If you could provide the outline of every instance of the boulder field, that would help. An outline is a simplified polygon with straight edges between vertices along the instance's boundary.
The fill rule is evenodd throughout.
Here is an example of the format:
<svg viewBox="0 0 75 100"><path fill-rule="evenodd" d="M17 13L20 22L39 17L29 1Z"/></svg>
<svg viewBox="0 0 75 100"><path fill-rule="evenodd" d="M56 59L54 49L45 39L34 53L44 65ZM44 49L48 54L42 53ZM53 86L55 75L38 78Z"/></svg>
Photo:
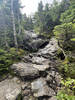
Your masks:
<svg viewBox="0 0 75 100"><path fill-rule="evenodd" d="M56 39L52 38L49 42L49 43L45 45L45 47L38 50L37 52L26 55L28 56L23 56L22 61L18 63L13 64L11 67L11 68L13 71L15 75L15 77L14 78L10 78L3 80L5 81L0 82L0 100L19 100L17 99L19 94L23 95L22 96L22 100L57 100L55 96L56 96L57 92L60 90L61 86L60 82L61 80L61 76L58 71L56 65L57 65L56 60L57 52L59 48L58 44Z"/></svg>

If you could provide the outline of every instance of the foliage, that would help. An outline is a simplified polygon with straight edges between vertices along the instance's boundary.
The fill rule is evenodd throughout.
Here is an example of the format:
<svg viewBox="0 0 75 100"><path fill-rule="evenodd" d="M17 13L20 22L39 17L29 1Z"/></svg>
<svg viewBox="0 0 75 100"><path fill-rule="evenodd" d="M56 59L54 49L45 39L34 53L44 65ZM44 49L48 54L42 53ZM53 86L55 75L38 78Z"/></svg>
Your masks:
<svg viewBox="0 0 75 100"><path fill-rule="evenodd" d="M53 35L49 33L52 33L52 31L54 27L55 26L59 24L60 24L60 20L59 20L61 13L65 11L65 10L69 8L68 7L67 4L68 6L68 2L64 2L64 0L60 3L59 3L55 0L54 1L52 5L46 4L44 8L44 6L41 0L40 4L39 2L38 9L39 10L35 13L34 18L34 29L35 31L41 33L39 34L43 33ZM64 7L65 5L66 7Z"/></svg>
<svg viewBox="0 0 75 100"><path fill-rule="evenodd" d="M15 48L10 48L10 50L8 51L1 49L0 50L0 75L2 75L9 72L10 65L13 64L13 63L18 61L21 60L22 55L25 54L24 50L20 49L19 49L17 52Z"/></svg>
<svg viewBox="0 0 75 100"><path fill-rule="evenodd" d="M33 30L34 24L33 26L33 21L31 17L27 17L26 14L23 15L22 24L25 30L29 30L29 31Z"/></svg>
<svg viewBox="0 0 75 100"><path fill-rule="evenodd" d="M66 80L62 80L61 82L63 86L67 89L75 90L75 79L67 78ZM75 92L75 91L74 90L74 92Z"/></svg>
<svg viewBox="0 0 75 100"><path fill-rule="evenodd" d="M59 42L60 47L61 47L67 50L74 50L75 49L74 44L74 42L70 40L74 37L75 37L75 23L69 22L71 23L66 23L59 25L54 28L54 33Z"/></svg>
<svg viewBox="0 0 75 100"><path fill-rule="evenodd" d="M57 100L75 100L75 79L67 78L66 80L62 80L61 83L63 86L62 90L57 94Z"/></svg>
<svg viewBox="0 0 75 100"><path fill-rule="evenodd" d="M1 48L6 47L4 48L9 47L14 47L15 43L14 42L13 25L12 17L11 12L12 14L11 8L11 4L12 0L8 0L4 1L6 0L0 0L3 2L1 3L0 4L0 46ZM16 30L15 28L17 35L21 35L19 37L23 34L19 34L22 33L22 28L21 24L22 20L22 16L20 10L20 6L21 6L19 2L19 0L13 0L13 6L14 20L15 18L14 22L15 26Z"/></svg>
<svg viewBox="0 0 75 100"><path fill-rule="evenodd" d="M19 94L16 100L23 100L22 94Z"/></svg>
<svg viewBox="0 0 75 100"><path fill-rule="evenodd" d="M73 21L75 18L75 1L74 0L70 0L70 4L69 9L67 9L63 14L62 12L60 20L62 23L66 23L73 22Z"/></svg>
<svg viewBox="0 0 75 100"><path fill-rule="evenodd" d="M75 96L66 94L64 90L60 91L57 95L57 100L75 100Z"/></svg>
<svg viewBox="0 0 75 100"><path fill-rule="evenodd" d="M72 38L71 41L75 41L75 38Z"/></svg>
<svg viewBox="0 0 75 100"><path fill-rule="evenodd" d="M64 0L61 1L63 2L59 3L55 0L54 1L52 5L49 5L48 3L44 6L41 0L40 3L38 5L38 10L33 16L27 17L26 14L22 15L20 9L21 8L22 8L20 3L19 0L13 0L13 9L10 8L12 8L11 5L12 0L6 0L6 2L3 1L5 0L1 0L0 7L0 46L1 48L14 47L15 45L17 42L17 47L21 47L20 46L22 47L23 43L23 38L24 30L30 30L28 31L35 30L35 32L37 32L41 34L43 33L44 34L50 35L49 37L53 36L53 32L52 31L56 25L60 24L60 20L59 20L61 13L68 9L68 2L64 2ZM12 11L13 10L14 17L15 31L14 33L13 27L13 23L11 15ZM15 37L16 39L16 43L15 42ZM16 33L16 35L13 34ZM65 6L67 7L64 7ZM62 9L63 8L65 9Z"/></svg>
<svg viewBox="0 0 75 100"><path fill-rule="evenodd" d="M66 77L75 78L75 58L68 56L62 61L60 58L59 62L58 69L62 74L63 77Z"/></svg>
<svg viewBox="0 0 75 100"><path fill-rule="evenodd" d="M60 100L75 100L75 62L75 41L75 0L63 0L59 3L55 0L52 2L54 3L50 5L47 3L44 7L42 0L38 5L38 10L33 16L27 17L26 14L22 15L20 10L21 6L19 0L13 0L13 4L12 5L14 7L11 7L11 5L12 0L0 0L0 78L5 74L6 74L10 72L10 67L14 62L18 62L25 53L25 51L21 49L23 47L24 31L25 30L31 31L33 30L38 33L42 36L42 35L47 38L52 38L50 37L55 35L55 36L58 40L59 47L60 46L63 50L64 51L60 50L60 48L57 52L58 59L56 60L60 60L60 63L58 67L59 71L62 73L63 77L63 79L61 83L62 85L62 89L57 95L57 99ZM16 50L15 46L15 37L17 41L18 47ZM15 32L17 34L14 36L13 22L14 21ZM67 54L68 55L64 56L63 51ZM18 100L21 99L21 95L19 95ZM12 22L12 18L14 17L14 20ZM69 56L70 53L73 56ZM15 16L10 16L13 15L14 15ZM12 13L13 10L13 14Z"/></svg>

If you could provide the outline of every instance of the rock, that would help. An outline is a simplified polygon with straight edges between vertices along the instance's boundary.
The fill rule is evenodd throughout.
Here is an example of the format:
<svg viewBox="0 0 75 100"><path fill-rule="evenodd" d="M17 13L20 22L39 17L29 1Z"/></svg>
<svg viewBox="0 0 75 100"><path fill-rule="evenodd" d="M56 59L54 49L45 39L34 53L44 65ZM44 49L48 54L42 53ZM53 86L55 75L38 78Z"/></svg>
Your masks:
<svg viewBox="0 0 75 100"><path fill-rule="evenodd" d="M55 95L55 92L49 87L48 86L45 80L46 79L41 78L39 79L38 79L31 83L31 87L34 94L34 97L49 96Z"/></svg>
<svg viewBox="0 0 75 100"><path fill-rule="evenodd" d="M29 100L29 98L30 97L26 96L22 99L25 100Z"/></svg>
<svg viewBox="0 0 75 100"><path fill-rule="evenodd" d="M47 44L48 44L48 40L46 40L42 39L38 36L39 35L34 32L29 31L25 31L25 35L23 41L24 48L31 51L35 51L39 49L41 47Z"/></svg>
<svg viewBox="0 0 75 100"><path fill-rule="evenodd" d="M57 72L56 71L55 77L56 83L57 81L57 86L60 87L61 83L61 79L62 79L61 75Z"/></svg>
<svg viewBox="0 0 75 100"><path fill-rule="evenodd" d="M33 67L36 68L40 71L46 71L46 68L47 70L50 66L48 64L44 64L40 65L33 64Z"/></svg>
<svg viewBox="0 0 75 100"><path fill-rule="evenodd" d="M22 95L24 96L28 96L31 92L29 89L25 89L27 90L24 90Z"/></svg>
<svg viewBox="0 0 75 100"><path fill-rule="evenodd" d="M31 58L29 54L28 56L24 56L22 59L22 61L24 61L26 63L32 63L32 56Z"/></svg>
<svg viewBox="0 0 75 100"><path fill-rule="evenodd" d="M52 97L47 100L57 100L55 96Z"/></svg>
<svg viewBox="0 0 75 100"><path fill-rule="evenodd" d="M58 70L52 70L48 71L48 76L47 74L46 80L48 84L52 89L53 87L53 90L57 93L61 88L61 75L56 71Z"/></svg>
<svg viewBox="0 0 75 100"><path fill-rule="evenodd" d="M43 46L44 46L49 42L47 40L37 39L35 40L33 40L30 44L33 50L33 51L37 50L41 48L43 48Z"/></svg>
<svg viewBox="0 0 75 100"><path fill-rule="evenodd" d="M56 39L52 38L49 43L44 49L40 49L38 53L38 54L47 58L54 57L55 56L57 51L59 48L58 44Z"/></svg>
<svg viewBox="0 0 75 100"><path fill-rule="evenodd" d="M25 63L21 62L22 63L13 64L11 67L12 70L14 70L15 74L19 76L23 79L23 78L30 79L35 78L39 76L39 72L38 69L37 69L31 66L33 65L29 63Z"/></svg>
<svg viewBox="0 0 75 100"><path fill-rule="evenodd" d="M25 100L39 100L35 98L32 96L28 96L30 97L26 96L22 99Z"/></svg>
<svg viewBox="0 0 75 100"><path fill-rule="evenodd" d="M27 85L29 84L25 83L23 84L22 85L22 90L24 90L29 86Z"/></svg>
<svg viewBox="0 0 75 100"><path fill-rule="evenodd" d="M49 63L50 61L49 60L42 57L43 56L37 57L39 56L33 56L32 59L32 63L36 64L40 64Z"/></svg>
<svg viewBox="0 0 75 100"><path fill-rule="evenodd" d="M40 71L46 71L46 69L50 68L49 64L50 62L51 61L42 57L34 56L32 58L32 63L33 67L38 69Z"/></svg>
<svg viewBox="0 0 75 100"><path fill-rule="evenodd" d="M16 100L16 99L21 92L21 88L20 84L17 84L18 79L16 78L12 78L14 79L7 79L1 82L0 83L0 100Z"/></svg>
<svg viewBox="0 0 75 100"><path fill-rule="evenodd" d="M32 67L33 67L39 70L40 71L44 71L50 67L49 64L50 62L51 61L42 57L38 57L37 55L35 56L31 56L30 58L30 54L29 56L23 57L23 61L26 63L32 63Z"/></svg>
<svg viewBox="0 0 75 100"><path fill-rule="evenodd" d="M33 31L29 31L25 30L24 33L25 31L25 35L24 39L28 39L26 38L31 39L37 39L38 38L38 34L37 34Z"/></svg>

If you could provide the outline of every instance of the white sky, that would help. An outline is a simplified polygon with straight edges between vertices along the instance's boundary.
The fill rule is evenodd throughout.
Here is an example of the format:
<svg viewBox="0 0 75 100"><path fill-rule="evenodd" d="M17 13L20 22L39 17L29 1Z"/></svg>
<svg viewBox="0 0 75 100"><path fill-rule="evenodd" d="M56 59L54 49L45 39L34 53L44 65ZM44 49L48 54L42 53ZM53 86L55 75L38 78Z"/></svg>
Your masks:
<svg viewBox="0 0 75 100"><path fill-rule="evenodd" d="M37 11L38 4L41 0L25 0L21 0L22 5L25 6L22 10L22 12L28 14L26 15L31 15L32 14L36 11ZM43 0L41 1L43 1L43 4L48 3L52 3L53 0ZM59 1L61 0L57 0Z"/></svg>

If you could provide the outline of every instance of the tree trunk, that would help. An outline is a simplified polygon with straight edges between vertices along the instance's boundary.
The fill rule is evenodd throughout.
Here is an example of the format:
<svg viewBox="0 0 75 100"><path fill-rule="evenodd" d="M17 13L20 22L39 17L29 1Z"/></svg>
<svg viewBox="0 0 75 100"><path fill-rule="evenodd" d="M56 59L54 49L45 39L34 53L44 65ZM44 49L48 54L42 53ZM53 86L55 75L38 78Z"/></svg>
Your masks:
<svg viewBox="0 0 75 100"><path fill-rule="evenodd" d="M20 26L21 22L20 24L20 18L18 13L18 22L19 28L18 35L22 34L21 33L21 24Z"/></svg>
<svg viewBox="0 0 75 100"><path fill-rule="evenodd" d="M17 37L16 36L16 32L15 21L13 8L13 2L15 1L11 0L11 15L12 19L13 29L14 41L15 47L18 48Z"/></svg>
<svg viewBox="0 0 75 100"><path fill-rule="evenodd" d="M4 14L5 16L4 8L3 8L2 12L3 22L4 33L5 45L6 48L9 48L7 40L7 33L6 26L7 28L5 21L5 19ZM3 7L6 7L5 6L5 1L3 0Z"/></svg>

